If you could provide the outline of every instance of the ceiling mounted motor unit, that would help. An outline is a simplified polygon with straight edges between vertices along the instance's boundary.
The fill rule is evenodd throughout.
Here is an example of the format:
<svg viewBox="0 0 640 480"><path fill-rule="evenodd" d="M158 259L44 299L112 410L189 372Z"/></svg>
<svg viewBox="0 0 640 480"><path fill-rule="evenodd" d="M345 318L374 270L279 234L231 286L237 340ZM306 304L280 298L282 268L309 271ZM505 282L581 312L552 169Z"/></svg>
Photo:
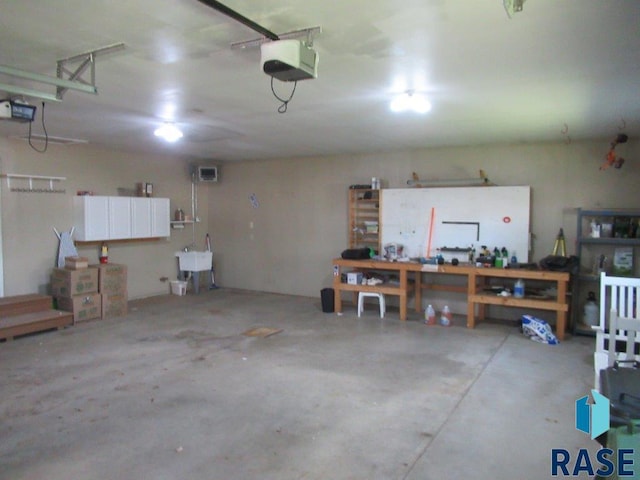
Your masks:
<svg viewBox="0 0 640 480"><path fill-rule="evenodd" d="M317 52L300 40L294 39L289 39L285 40L278 40L261 44L261 63L264 73L284 82L317 78L317 74L318 56Z"/></svg>
<svg viewBox="0 0 640 480"><path fill-rule="evenodd" d="M35 117L36 107L31 105L11 100L0 100L0 119L17 121L22 122L32 122Z"/></svg>
<svg viewBox="0 0 640 480"><path fill-rule="evenodd" d="M218 166L197 166L197 175L198 181L203 182L218 182L219 178L218 171Z"/></svg>

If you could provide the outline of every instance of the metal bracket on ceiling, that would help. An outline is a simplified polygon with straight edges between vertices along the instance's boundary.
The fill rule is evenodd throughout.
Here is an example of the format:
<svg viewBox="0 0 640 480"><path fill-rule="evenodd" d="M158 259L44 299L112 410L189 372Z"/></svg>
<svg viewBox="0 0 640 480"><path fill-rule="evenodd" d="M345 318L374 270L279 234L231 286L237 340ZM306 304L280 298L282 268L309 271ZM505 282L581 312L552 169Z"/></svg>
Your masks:
<svg viewBox="0 0 640 480"><path fill-rule="evenodd" d="M125 49L125 43L118 43L62 59L57 61L57 79L65 80L88 86L93 87L93 93L97 94L97 90L95 82L95 58L98 56L116 52ZM56 92L56 97L61 100L69 88L58 84ZM90 67L90 81L83 80L82 76ZM67 68L68 65L77 63L81 62L73 71Z"/></svg>
<svg viewBox="0 0 640 480"><path fill-rule="evenodd" d="M309 47L313 47L313 36L322 32L321 26L315 26L286 32L278 35L278 40L297 38L306 37L306 41L305 44ZM274 41L266 37L261 37L261 38L232 43L231 46L232 49L243 49L257 47L266 42Z"/></svg>
<svg viewBox="0 0 640 480"><path fill-rule="evenodd" d="M58 91L54 94L10 84L0 83L0 91L21 96L31 97L53 102L60 102L65 92L70 89L92 94L97 94L97 89L95 85L95 57L101 55L124 49L124 43L119 43L57 61L57 77L26 71L0 64L0 73L9 76L43 84L56 86ZM84 81L80 76L91 66L91 82ZM67 70L65 65L81 61L81 65L74 71ZM69 78L64 78L65 73Z"/></svg>

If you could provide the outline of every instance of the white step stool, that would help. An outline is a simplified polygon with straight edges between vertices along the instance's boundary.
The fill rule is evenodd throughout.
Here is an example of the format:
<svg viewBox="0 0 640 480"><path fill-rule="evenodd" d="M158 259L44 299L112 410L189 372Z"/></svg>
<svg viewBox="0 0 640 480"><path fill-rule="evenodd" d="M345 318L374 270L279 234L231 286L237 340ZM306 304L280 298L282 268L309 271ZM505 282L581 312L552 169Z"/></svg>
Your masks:
<svg viewBox="0 0 640 480"><path fill-rule="evenodd" d="M380 293L370 292L359 292L358 297L358 317L360 317L363 310L364 298L367 297L379 298L380 318L384 318L384 315L386 311L385 299L384 294Z"/></svg>

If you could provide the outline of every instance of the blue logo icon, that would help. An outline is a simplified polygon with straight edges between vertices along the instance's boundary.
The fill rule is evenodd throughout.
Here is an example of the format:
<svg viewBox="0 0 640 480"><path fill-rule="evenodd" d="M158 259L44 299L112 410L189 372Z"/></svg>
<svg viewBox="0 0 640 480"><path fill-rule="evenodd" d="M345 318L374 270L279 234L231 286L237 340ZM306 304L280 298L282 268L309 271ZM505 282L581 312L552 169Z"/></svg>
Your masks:
<svg viewBox="0 0 640 480"><path fill-rule="evenodd" d="M610 429L610 400L595 390L590 391L594 401L593 405L588 403L588 395L578 399L575 403L575 409L576 429L585 433L590 434L592 439L594 439Z"/></svg>

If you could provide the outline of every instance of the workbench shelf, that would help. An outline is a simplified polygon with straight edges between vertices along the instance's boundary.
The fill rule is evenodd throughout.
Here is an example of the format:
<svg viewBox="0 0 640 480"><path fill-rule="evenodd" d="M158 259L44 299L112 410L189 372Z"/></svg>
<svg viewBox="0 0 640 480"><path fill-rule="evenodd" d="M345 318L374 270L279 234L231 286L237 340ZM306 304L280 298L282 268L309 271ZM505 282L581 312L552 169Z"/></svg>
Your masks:
<svg viewBox="0 0 640 480"><path fill-rule="evenodd" d="M600 272L604 271L609 275L620 275L613 268L613 261L616 249L625 248L631 249L633 260L631 276L636 277L640 276L638 270L639 263L635 260L640 252L640 209L577 209L576 254L580 260L580 268L574 282L572 304L572 319L573 333L594 336L593 330L583 322L584 305L586 301L588 292L592 291L598 294L599 290Z"/></svg>
<svg viewBox="0 0 640 480"><path fill-rule="evenodd" d="M436 290L453 291L467 294L467 328L474 328L478 322L487 319L487 307L491 305L552 311L556 313L555 327L557 339L563 341L567 321L570 273L564 272L492 268L481 268L469 265L426 265L416 262L394 262L379 260L354 260L335 258L333 262L335 301L335 311L340 315L342 311L342 292L352 292L356 301L355 294L360 291L382 293L399 297L399 314L402 321L407 319L407 305L409 296L413 295L416 315L422 316L422 276L460 276L466 278L466 285L463 289L456 285L445 285L438 287L431 285L427 287ZM520 279L545 286L554 290L555 294L543 299L538 296L526 296L522 298L504 297L485 293L485 289L494 281L513 283ZM399 278L399 284L387 283L375 286L343 283L342 278L343 269L362 272L367 271L382 271Z"/></svg>
<svg viewBox="0 0 640 480"><path fill-rule="evenodd" d="M380 222L380 190L374 189L352 189L349 189L349 248L360 248L369 247L379 252L380 248L379 242Z"/></svg>

